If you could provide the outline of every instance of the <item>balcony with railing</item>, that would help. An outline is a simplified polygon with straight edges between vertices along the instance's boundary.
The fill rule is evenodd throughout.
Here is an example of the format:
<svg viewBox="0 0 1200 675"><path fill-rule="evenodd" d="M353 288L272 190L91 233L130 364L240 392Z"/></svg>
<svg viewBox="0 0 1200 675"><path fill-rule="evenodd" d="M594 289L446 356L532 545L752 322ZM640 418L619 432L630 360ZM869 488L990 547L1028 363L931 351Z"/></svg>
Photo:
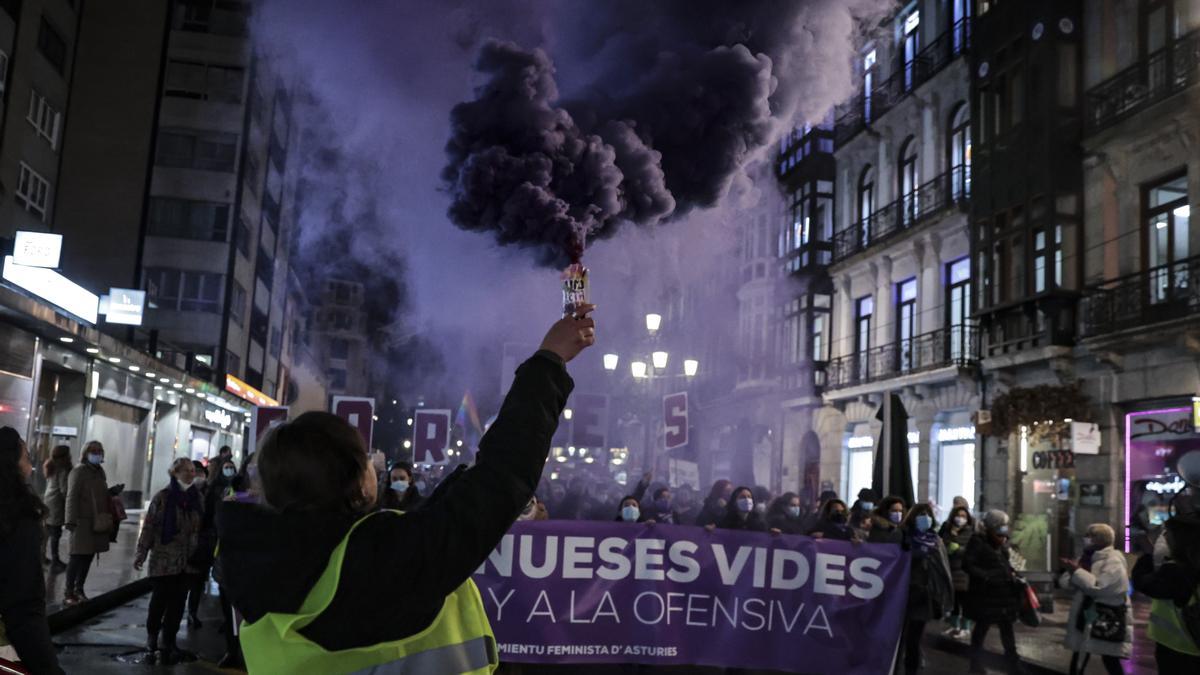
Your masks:
<svg viewBox="0 0 1200 675"><path fill-rule="evenodd" d="M970 165L959 165L921 185L915 190L877 210L869 216L834 234L832 241L832 263L837 263L874 246L879 245L952 208L965 202L970 193Z"/></svg>
<svg viewBox="0 0 1200 675"><path fill-rule="evenodd" d="M1088 338L1134 328L1149 328L1157 324L1187 317L1200 317L1200 255L1104 282L1085 290L1082 302L1082 336Z"/></svg>
<svg viewBox="0 0 1200 675"><path fill-rule="evenodd" d="M960 56L969 48L971 36L971 21L968 17L959 21L920 51L911 62L901 63L893 74L868 93L861 93L851 99L844 108L844 112L836 119L834 133L835 147L841 147L868 126L879 120L889 111Z"/></svg>
<svg viewBox="0 0 1200 675"><path fill-rule="evenodd" d="M869 350L832 359L825 368L825 390L846 388L898 377L952 367L966 367L978 362L980 353L980 333L977 327L970 325L955 325L877 347Z"/></svg>
<svg viewBox="0 0 1200 675"><path fill-rule="evenodd" d="M1147 56L1090 89L1086 95L1086 132L1094 133L1117 123L1195 84L1200 70L1200 31L1193 31L1178 38L1171 44Z"/></svg>

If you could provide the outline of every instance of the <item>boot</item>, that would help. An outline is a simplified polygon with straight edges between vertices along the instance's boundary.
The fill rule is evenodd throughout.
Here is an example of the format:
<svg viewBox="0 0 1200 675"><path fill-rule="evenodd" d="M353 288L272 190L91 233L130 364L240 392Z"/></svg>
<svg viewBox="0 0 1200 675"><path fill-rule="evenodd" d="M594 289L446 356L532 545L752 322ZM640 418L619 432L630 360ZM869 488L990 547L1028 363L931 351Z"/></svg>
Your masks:
<svg viewBox="0 0 1200 675"><path fill-rule="evenodd" d="M171 666L176 665L179 661L179 653L174 639L167 640L165 638L161 652L162 656L160 661L164 665Z"/></svg>
<svg viewBox="0 0 1200 675"><path fill-rule="evenodd" d="M158 635L154 633L148 633L147 644L147 650L146 665L156 665L158 660Z"/></svg>

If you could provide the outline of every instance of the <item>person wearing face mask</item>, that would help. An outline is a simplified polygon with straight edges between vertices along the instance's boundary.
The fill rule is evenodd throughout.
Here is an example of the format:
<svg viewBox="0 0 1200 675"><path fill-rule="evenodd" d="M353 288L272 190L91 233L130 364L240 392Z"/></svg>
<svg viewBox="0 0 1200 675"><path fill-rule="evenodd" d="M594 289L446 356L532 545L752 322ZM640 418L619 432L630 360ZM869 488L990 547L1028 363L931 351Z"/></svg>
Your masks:
<svg viewBox="0 0 1200 675"><path fill-rule="evenodd" d="M109 551L111 535L115 532L117 525L111 509L110 492L102 466L105 453L103 445L97 441L90 441L83 447L81 463L72 470L69 476L64 522L67 530L71 532L70 553L66 575L63 604L69 606L87 600L84 587L93 560L98 554Z"/></svg>
<svg viewBox="0 0 1200 675"><path fill-rule="evenodd" d="M709 494L705 499L694 524L701 526L715 525L723 519L728 509L729 502L733 489L732 482L722 479L714 482Z"/></svg>
<svg viewBox="0 0 1200 675"><path fill-rule="evenodd" d="M767 512L767 523L769 528L777 530L784 534L804 534L803 526L806 514L802 510L800 497L796 493L788 492L773 500Z"/></svg>
<svg viewBox="0 0 1200 675"><path fill-rule="evenodd" d="M635 496L631 495L623 498L620 503L617 515L615 519L616 522L633 523L653 522L641 510L639 501Z"/></svg>
<svg viewBox="0 0 1200 675"><path fill-rule="evenodd" d="M903 533L901 526L905 516L906 506L904 500L897 496L888 496L883 499L873 512L868 541L870 543L885 543L900 544L903 540Z"/></svg>
<svg viewBox="0 0 1200 675"><path fill-rule="evenodd" d="M197 614L214 561L216 544L215 515L217 504L224 499L233 497L234 492L232 484L237 474L237 468L230 455L221 452L210 461L207 484L202 485L198 475L194 485L201 490L203 512L198 540L198 548L190 563L198 572L191 577L188 591L187 614L187 624L190 629L201 629L204 625Z"/></svg>
<svg viewBox="0 0 1200 675"><path fill-rule="evenodd" d="M966 506L955 506L951 511L949 519L941 526L939 533L948 554L954 589L954 606L945 619L950 625L945 634L960 639L970 638L970 620L963 615L963 602L969 587L969 578L962 566L967 546L975 532L975 522Z"/></svg>
<svg viewBox="0 0 1200 675"><path fill-rule="evenodd" d="M900 527L903 537L902 546L911 554L911 560L905 623L902 635L905 673L910 675L919 671L922 661L921 644L926 624L941 617L952 605L954 593L949 560L944 544L936 532L932 508L928 504L920 503L909 510Z"/></svg>
<svg viewBox="0 0 1200 675"><path fill-rule="evenodd" d="M816 523L808 533L809 536L820 539L830 539L844 541L860 541L855 532L848 522L848 509L842 500L835 498L827 499L822 505Z"/></svg>
<svg viewBox="0 0 1200 675"><path fill-rule="evenodd" d="M765 520L759 511L754 510L755 501L750 488L742 486L734 489L724 515L718 524L705 526L710 531L716 527L724 529L767 532L768 528Z"/></svg>
<svg viewBox="0 0 1200 675"><path fill-rule="evenodd" d="M28 484L33 468L26 444L13 427L2 427L0 431L0 639L0 644L11 643L26 672L57 675L62 673L51 638L46 616L45 585L41 563L42 523L49 511Z"/></svg>
<svg viewBox="0 0 1200 675"><path fill-rule="evenodd" d="M380 508L404 511L409 511L417 508L423 500L413 480L412 465L406 462L398 462L393 465L388 474L388 483L380 496Z"/></svg>
<svg viewBox="0 0 1200 675"><path fill-rule="evenodd" d="M1168 551L1159 563L1154 553L1143 554L1138 559L1131 572L1133 588L1152 599L1147 635L1155 644L1155 660L1159 673L1200 673L1200 625L1197 625L1196 613L1200 607L1200 515L1195 512L1178 513L1165 522L1163 535Z"/></svg>
<svg viewBox="0 0 1200 675"><path fill-rule="evenodd" d="M971 634L970 673L985 673L981 663L984 639L993 625L998 627L1010 674L1023 672L1016 649L1013 627L1021 607L1022 588L1009 560L1009 517L1004 511L992 509L982 517L983 528L972 536L963 559L963 568L969 578L969 588L964 608L966 616L976 622Z"/></svg>
<svg viewBox="0 0 1200 675"><path fill-rule="evenodd" d="M1060 587L1075 590L1067 623L1064 644L1072 653L1069 674L1074 675L1085 672L1090 654L1099 655L1106 672L1110 675L1124 673L1120 660L1129 658L1132 650L1133 632L1132 608L1127 601L1129 575L1124 555L1113 548L1115 533L1107 524L1098 523L1088 527L1083 540L1083 554L1079 560L1061 559L1064 569L1058 581Z"/></svg>
<svg viewBox="0 0 1200 675"><path fill-rule="evenodd" d="M149 556L149 573L153 586L147 621L147 648L151 664L160 660L167 665L174 665L179 659L176 637L185 608L185 602L189 587L199 572L191 563L199 548L199 537L203 514L203 500L195 484L195 468L191 461L184 457L175 459L169 472L170 480L168 486L157 493L150 502L137 543L137 552L133 565L140 572Z"/></svg>

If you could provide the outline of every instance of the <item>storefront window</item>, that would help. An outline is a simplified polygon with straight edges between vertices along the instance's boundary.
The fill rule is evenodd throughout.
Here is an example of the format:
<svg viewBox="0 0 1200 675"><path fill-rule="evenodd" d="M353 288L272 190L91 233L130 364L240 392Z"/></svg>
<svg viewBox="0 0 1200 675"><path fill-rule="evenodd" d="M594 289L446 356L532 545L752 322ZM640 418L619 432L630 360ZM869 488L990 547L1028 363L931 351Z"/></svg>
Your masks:
<svg viewBox="0 0 1200 675"><path fill-rule="evenodd" d="M870 432L869 424L861 423L856 425L845 441L846 476L845 489L841 495L852 501L861 489L871 487L874 449L875 442Z"/></svg>
<svg viewBox="0 0 1200 675"><path fill-rule="evenodd" d="M940 522L948 517L955 496L965 497L970 504L975 504L975 429L972 425L954 426L946 425L937 429L934 434L938 449L938 486L937 497L938 511L937 516Z"/></svg>
<svg viewBox="0 0 1200 675"><path fill-rule="evenodd" d="M1169 516L1172 498L1187 486L1176 471L1180 458L1193 451L1200 451L1200 436L1193 425L1191 407L1181 407L1131 413L1126 416L1126 441L1125 512L1130 515L1130 527L1125 536L1125 551L1152 551L1152 542L1161 531L1162 525Z"/></svg>

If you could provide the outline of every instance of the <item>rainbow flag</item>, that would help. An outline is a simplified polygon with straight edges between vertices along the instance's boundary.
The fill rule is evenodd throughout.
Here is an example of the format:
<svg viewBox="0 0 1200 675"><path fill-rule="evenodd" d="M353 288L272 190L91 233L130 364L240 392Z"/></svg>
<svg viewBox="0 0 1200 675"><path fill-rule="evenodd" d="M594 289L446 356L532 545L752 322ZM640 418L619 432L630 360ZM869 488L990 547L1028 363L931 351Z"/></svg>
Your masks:
<svg viewBox="0 0 1200 675"><path fill-rule="evenodd" d="M468 435L476 441L482 436L483 432L476 406L472 396L467 389L458 409L455 421L455 424L463 429L464 435Z"/></svg>

